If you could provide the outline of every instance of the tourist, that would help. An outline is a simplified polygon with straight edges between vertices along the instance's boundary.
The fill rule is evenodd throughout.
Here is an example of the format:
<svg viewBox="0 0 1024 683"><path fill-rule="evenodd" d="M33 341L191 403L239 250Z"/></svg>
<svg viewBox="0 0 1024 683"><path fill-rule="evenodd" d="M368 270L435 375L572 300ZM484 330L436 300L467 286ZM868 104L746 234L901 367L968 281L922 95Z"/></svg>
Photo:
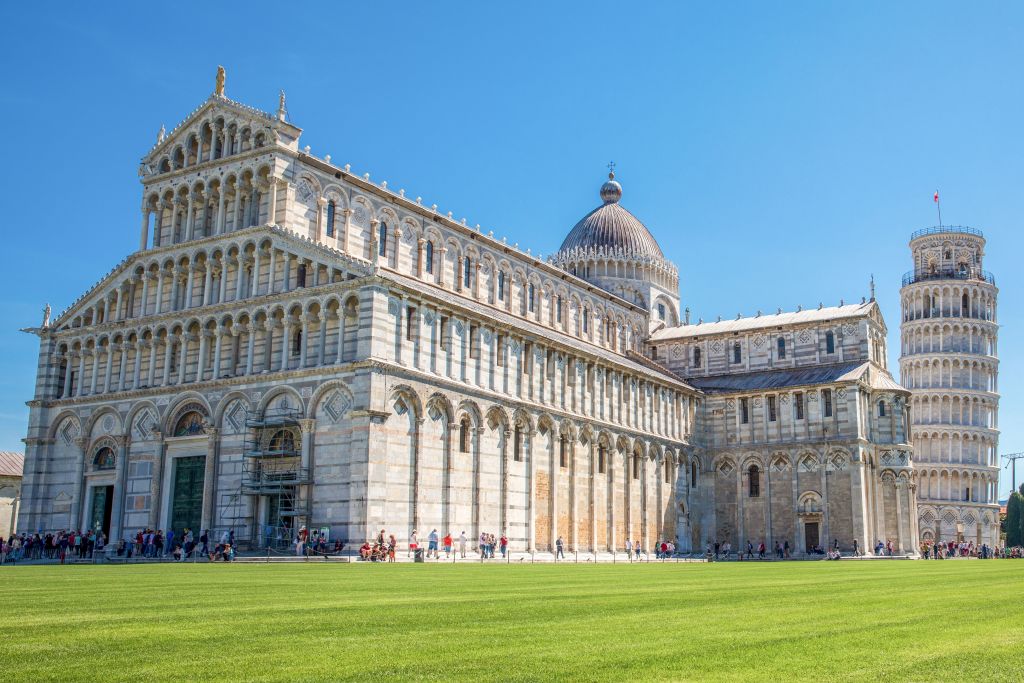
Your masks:
<svg viewBox="0 0 1024 683"><path fill-rule="evenodd" d="M631 539L627 537L625 544L625 548L628 559L632 557L632 543Z"/></svg>
<svg viewBox="0 0 1024 683"><path fill-rule="evenodd" d="M556 554L555 559L561 558L564 559L564 546L562 537L558 536L556 543Z"/></svg>
<svg viewBox="0 0 1024 683"><path fill-rule="evenodd" d="M360 557L365 561L369 561L372 548L369 540L366 540L359 550Z"/></svg>
<svg viewBox="0 0 1024 683"><path fill-rule="evenodd" d="M466 558L466 548L468 539L466 535L465 531L462 531L459 538L459 547L460 557L464 559Z"/></svg>
<svg viewBox="0 0 1024 683"><path fill-rule="evenodd" d="M439 559L438 554L438 548L439 536L435 527L428 535L428 543L427 558L429 559L433 553L434 559Z"/></svg>
<svg viewBox="0 0 1024 683"><path fill-rule="evenodd" d="M855 539L853 541L853 555L855 556L859 556L860 554L859 548L858 541L859 540Z"/></svg>
<svg viewBox="0 0 1024 683"><path fill-rule="evenodd" d="M503 559L506 558L508 547L509 542L506 534L503 533L499 540L499 545L500 549Z"/></svg>
<svg viewBox="0 0 1024 683"><path fill-rule="evenodd" d="M634 545L634 551L636 560L639 560L641 555L641 546L640 541L637 541Z"/></svg>
<svg viewBox="0 0 1024 683"><path fill-rule="evenodd" d="M409 544L409 556L414 556L416 551L419 547L417 535L417 531L414 529L410 535Z"/></svg>
<svg viewBox="0 0 1024 683"><path fill-rule="evenodd" d="M752 541L748 540L746 555L746 558L749 560L753 559L753 546Z"/></svg>
<svg viewBox="0 0 1024 683"><path fill-rule="evenodd" d="M764 560L765 558L765 545L764 541L761 541L758 547L758 555L759 559Z"/></svg>
<svg viewBox="0 0 1024 683"><path fill-rule="evenodd" d="M451 533L449 530L444 537L442 543L444 547L446 554L446 559L450 559L451 555L452 546L453 542Z"/></svg>
<svg viewBox="0 0 1024 683"><path fill-rule="evenodd" d="M388 562L391 563L395 562L396 551L398 543L396 537L392 533L388 539L387 546L387 550Z"/></svg>

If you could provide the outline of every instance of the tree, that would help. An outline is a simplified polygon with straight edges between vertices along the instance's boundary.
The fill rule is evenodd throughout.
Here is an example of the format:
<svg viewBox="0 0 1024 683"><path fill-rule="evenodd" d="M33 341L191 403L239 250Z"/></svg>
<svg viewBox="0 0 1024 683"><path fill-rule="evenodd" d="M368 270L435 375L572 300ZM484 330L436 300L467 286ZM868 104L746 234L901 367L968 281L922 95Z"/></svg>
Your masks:
<svg viewBox="0 0 1024 683"><path fill-rule="evenodd" d="M1024 530L1022 530L1022 502L1024 498L1016 491L1011 494L1007 504L1007 509L1005 525L1006 533L1006 546L1011 547L1024 545Z"/></svg>

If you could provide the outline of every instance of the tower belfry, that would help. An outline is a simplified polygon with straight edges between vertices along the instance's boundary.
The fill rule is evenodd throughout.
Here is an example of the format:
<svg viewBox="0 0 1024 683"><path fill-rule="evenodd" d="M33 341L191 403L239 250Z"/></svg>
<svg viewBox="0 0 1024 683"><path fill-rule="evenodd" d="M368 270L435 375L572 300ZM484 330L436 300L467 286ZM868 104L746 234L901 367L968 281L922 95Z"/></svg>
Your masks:
<svg viewBox="0 0 1024 683"><path fill-rule="evenodd" d="M999 543L998 464L997 289L993 275L983 269L985 239L981 231L969 227L939 226L913 232L910 243L915 268L904 275L901 292L901 383L912 391L911 416L918 483L919 527L922 542L974 541L975 545Z"/></svg>

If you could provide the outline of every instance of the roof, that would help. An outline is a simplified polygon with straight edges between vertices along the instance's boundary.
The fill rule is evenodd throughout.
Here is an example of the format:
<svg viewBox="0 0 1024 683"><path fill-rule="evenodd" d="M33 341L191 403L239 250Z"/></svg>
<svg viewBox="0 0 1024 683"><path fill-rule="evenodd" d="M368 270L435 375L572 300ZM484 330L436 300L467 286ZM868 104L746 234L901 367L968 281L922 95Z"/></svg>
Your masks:
<svg viewBox="0 0 1024 683"><path fill-rule="evenodd" d="M663 328L652 335L650 342L656 342L733 332L748 331L782 326L831 320L863 317L867 316L876 304L872 300L863 303L829 307L792 312L743 318L707 323L702 323Z"/></svg>
<svg viewBox="0 0 1024 683"><path fill-rule="evenodd" d="M618 203L621 193L621 186L611 178L602 187L600 193L604 203L583 217L572 229L563 242L559 250L563 252L575 249L603 249L607 253L614 253L620 250L627 255L651 256L664 259L663 253L653 236L643 223Z"/></svg>
<svg viewBox="0 0 1024 683"><path fill-rule="evenodd" d="M871 367L871 363L863 361L822 365L805 368L779 369L746 373L687 378L688 383L709 394L766 390L774 390L798 386L844 382L867 381L873 388L887 390L905 390L878 368Z"/></svg>
<svg viewBox="0 0 1024 683"><path fill-rule="evenodd" d="M7 451L0 451L0 476L22 477L24 468L24 456L22 453Z"/></svg>

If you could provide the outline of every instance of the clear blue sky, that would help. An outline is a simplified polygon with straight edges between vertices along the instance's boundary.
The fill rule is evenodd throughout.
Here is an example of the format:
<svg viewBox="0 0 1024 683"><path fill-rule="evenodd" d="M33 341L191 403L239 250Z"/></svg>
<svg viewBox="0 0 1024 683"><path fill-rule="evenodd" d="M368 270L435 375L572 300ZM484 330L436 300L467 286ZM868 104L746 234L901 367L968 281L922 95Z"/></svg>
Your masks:
<svg viewBox="0 0 1024 683"><path fill-rule="evenodd" d="M1001 452L1024 451L1022 308L1021 227L1024 7L1014 3L736 3L705 5L617 3L464 3L332 3L331 9L251 2L229 11L216 3L193 7L138 3L111 10L105 3L51 10L49 4L13 3L0 10L5 150L0 168L6 258L0 279L3 352L0 356L0 449L22 449L39 345L16 328L38 324L45 301L62 310L137 246L141 192L135 169L163 123L172 128L210 93L217 64L227 67L227 96L270 111L285 88L292 121L305 129L303 143L381 181L545 255L553 251L576 220L595 206L607 161L615 159L626 206L647 224L680 270L683 301L705 320L866 296L872 272L890 331L890 369L897 375L900 276L910 268L909 233L936 223L932 191L941 190L944 222L981 227L989 239L987 265L1000 285Z"/></svg>

